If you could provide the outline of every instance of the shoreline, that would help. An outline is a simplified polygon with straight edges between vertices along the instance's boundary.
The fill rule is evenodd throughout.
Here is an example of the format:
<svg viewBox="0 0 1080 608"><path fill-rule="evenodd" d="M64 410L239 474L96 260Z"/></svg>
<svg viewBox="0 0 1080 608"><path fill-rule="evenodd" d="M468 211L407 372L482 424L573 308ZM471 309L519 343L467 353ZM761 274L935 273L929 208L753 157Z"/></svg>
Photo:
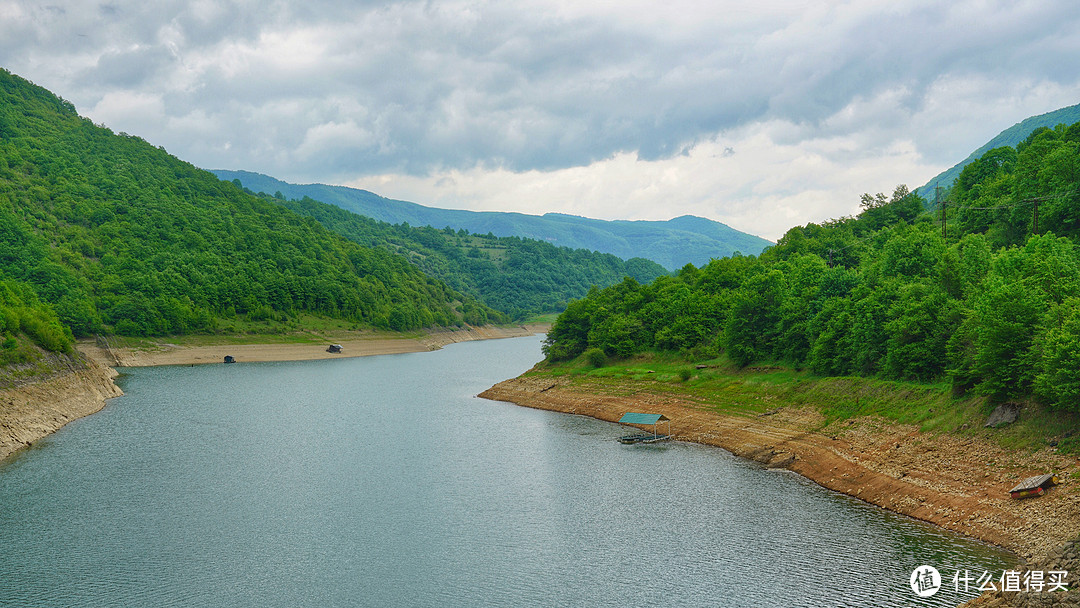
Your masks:
<svg viewBox="0 0 1080 608"><path fill-rule="evenodd" d="M80 343L77 348L86 356L108 367L141 367L165 365L187 365L220 364L226 355L232 356L237 363L318 360L432 351L450 344L467 341L523 337L546 332L550 324L531 324L512 326L470 326L429 330L416 337L408 337L360 332L337 334L320 342L292 343L248 343L205 345L179 345L162 342L148 347L105 347L90 341ZM340 344L343 348L341 353L330 353L325 350L330 343Z"/></svg>
<svg viewBox="0 0 1080 608"><path fill-rule="evenodd" d="M123 396L123 391L113 382L119 374L115 368L166 365L197 365L223 362L225 355L231 355L239 362L299 361L432 351L457 342L529 336L546 332L550 324L531 324L515 326L488 326L430 330L416 337L396 337L392 335L361 332L338 334L324 342L273 344L231 344L186 346L162 343L143 348L109 348L92 341L82 341L76 345L83 361L81 368L54 374L43 380L0 390L0 466L17 453L72 421L103 410L108 399ZM345 352L335 354L325 352L329 343L341 343Z"/></svg>
<svg viewBox="0 0 1080 608"><path fill-rule="evenodd" d="M83 369L63 372L41 381L0 390L0 464L24 448L60 429L69 422L97 412L104 408L108 399L123 395L122 391L114 382L118 372L91 359L86 361Z"/></svg>
<svg viewBox="0 0 1080 608"><path fill-rule="evenodd" d="M823 487L1009 550L1026 565L1045 561L1053 551L1075 538L1080 527L1080 461L1074 456L1057 455L1049 448L1030 453L1011 452L987 440L921 433L915 427L874 419L852 420L820 433L822 418L813 408L781 407L762 415L722 413L668 394L628 391L618 395L572 386L556 376L525 376L502 381L478 396L527 407L587 416L615 423L627 410L660 413L670 418L674 439L718 447L766 466L794 471ZM1062 482L1039 498L1021 500L1011 499L1007 491L1020 479L1042 472L1055 472Z"/></svg>
<svg viewBox="0 0 1080 608"><path fill-rule="evenodd" d="M1070 589L1080 587L1079 541L1074 540L1080 527L1080 458L1055 454L1049 447L1029 454L1006 450L988 440L923 433L913 427L870 418L850 420L822 430L822 416L810 407L779 407L762 414L720 413L708 404L622 385L616 391L570 385L565 379L547 376L522 376L501 382L477 395L487 399L616 422L627 411L661 412L672 419L671 432L677 440L715 446L768 467L791 470L826 488L1012 551L1023 568L1068 569ZM20 451L73 420L100 411L109 399L124 394L114 383L116 367L221 363L225 354L232 354L240 362L306 360L430 351L457 342L527 336L546 332L548 324L508 327L471 327L430 331L414 338L359 333L351 340L339 334L333 340L346 348L343 354L326 353L324 343L286 344L239 344L184 346L161 344L140 348L105 349L91 342L78 344L86 368L55 375L41 382L0 390L0 466ZM1042 472L1055 472L1063 482L1040 498L1011 500L1006 491L1020 479ZM986 594L968 603L972 606L1012 606L1015 594Z"/></svg>

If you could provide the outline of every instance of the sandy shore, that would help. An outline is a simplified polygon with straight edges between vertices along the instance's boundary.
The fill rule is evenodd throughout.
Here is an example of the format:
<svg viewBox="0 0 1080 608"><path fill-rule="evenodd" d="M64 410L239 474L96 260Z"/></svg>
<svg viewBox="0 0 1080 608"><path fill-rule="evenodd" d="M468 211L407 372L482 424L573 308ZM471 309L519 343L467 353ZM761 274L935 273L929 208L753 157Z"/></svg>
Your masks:
<svg viewBox="0 0 1080 608"><path fill-rule="evenodd" d="M890 510L1013 550L1023 561L1039 560L1080 533L1080 460L1056 454L1050 449L1022 453L1006 450L992 442L952 436L933 436L919 432L916 428L872 419L851 420L840 428L817 433L823 421L817 412L806 408L782 407L760 416L723 414L669 395L639 393L616 395L591 387L572 386L558 378L532 376L503 381L480 396L536 408L583 415L615 422L628 410L661 413L672 419L671 430L677 439L717 446L770 467L790 469L826 487ZM1021 478L1045 472L1056 472L1064 482L1040 498L1012 500L1007 493Z"/></svg>
<svg viewBox="0 0 1080 608"><path fill-rule="evenodd" d="M93 342L82 342L78 349L89 357L105 365L116 367L138 367L168 365L188 365L222 363L226 355L234 357L237 362L292 361L367 356L436 350L446 345L459 342L527 336L545 332L551 326L543 324L502 327L490 326L432 330L414 338L398 337L362 332L334 336L321 343L242 344L190 346L161 343L147 348L105 348ZM325 349L332 343L340 344L343 348L341 353L330 353Z"/></svg>

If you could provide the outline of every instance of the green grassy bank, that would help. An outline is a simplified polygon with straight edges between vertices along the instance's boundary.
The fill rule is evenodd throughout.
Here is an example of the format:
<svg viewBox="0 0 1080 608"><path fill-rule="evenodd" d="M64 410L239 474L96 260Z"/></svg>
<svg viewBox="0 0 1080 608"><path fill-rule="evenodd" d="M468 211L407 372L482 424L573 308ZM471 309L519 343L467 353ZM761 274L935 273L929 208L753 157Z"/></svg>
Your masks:
<svg viewBox="0 0 1080 608"><path fill-rule="evenodd" d="M704 408L727 414L761 415L781 406L812 407L823 415L822 431L850 418L871 416L918 427L921 431L933 434L949 433L990 439L1009 449L1034 450L1053 445L1060 453L1080 453L1080 415L1048 410L1033 400L1016 401L1021 407L1018 421L1002 427L985 429L985 422L996 406L986 396L969 394L956 397L949 382L928 384L857 377L821 377L783 365L755 365L741 368L724 357L707 361L689 362L675 354L646 352L624 360L587 361L588 353L570 362L540 364L528 374L558 377L576 386L613 395L628 395L639 393L669 394Z"/></svg>

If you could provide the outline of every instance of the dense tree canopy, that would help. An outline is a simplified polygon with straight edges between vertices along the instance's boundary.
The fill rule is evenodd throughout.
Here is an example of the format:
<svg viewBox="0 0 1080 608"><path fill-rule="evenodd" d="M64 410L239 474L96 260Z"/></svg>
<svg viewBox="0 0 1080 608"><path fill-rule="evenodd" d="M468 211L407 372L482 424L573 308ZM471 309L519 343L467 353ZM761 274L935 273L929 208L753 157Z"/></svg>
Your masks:
<svg viewBox="0 0 1080 608"><path fill-rule="evenodd" d="M406 224L393 225L362 216L305 197L299 200L277 202L300 214L314 218L331 230L365 246L384 249L404 256L429 276L443 281L452 287L518 319L531 314L562 311L569 299L583 297L592 285L605 286L620 282L626 275L644 283L668 273L660 264L641 258L625 261L615 256L582 249L570 249L531 239L471 234L464 230L413 227Z"/></svg>
<svg viewBox="0 0 1080 608"><path fill-rule="evenodd" d="M318 222L261 199L167 154L137 137L114 133L78 116L71 104L5 71L0 71L0 275L32 289L76 336L105 330L130 335L158 335L212 330L220 320L239 315L282 318L304 311L349 320L363 325L397 330L503 320L503 315L425 275L405 259L386 250L360 246L326 230Z"/></svg>
<svg viewBox="0 0 1080 608"><path fill-rule="evenodd" d="M864 375L920 381L951 380L958 390L978 390L1001 400L1034 394L1052 406L1080 410L1080 254L1080 124L1036 131L1016 148L996 148L965 168L947 198L945 226L939 209L923 213L924 202L901 186L891 195L864 195L860 215L792 229L773 247L758 256L715 260L702 268L686 267L678 276L661 278L648 285L625 282L570 303L551 331L544 349L550 360L570 359L592 348L617 357L652 349L680 351L693 358L725 355L740 366L760 361L781 361L825 375Z"/></svg>

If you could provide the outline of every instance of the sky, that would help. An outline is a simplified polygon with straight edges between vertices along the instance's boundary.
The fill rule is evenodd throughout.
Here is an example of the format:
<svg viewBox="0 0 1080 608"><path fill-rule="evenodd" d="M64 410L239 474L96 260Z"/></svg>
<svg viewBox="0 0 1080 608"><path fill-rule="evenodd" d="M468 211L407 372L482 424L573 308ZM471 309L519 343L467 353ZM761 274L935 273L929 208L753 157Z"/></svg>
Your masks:
<svg viewBox="0 0 1080 608"><path fill-rule="evenodd" d="M857 213L861 193L892 192L897 184L919 187L1019 120L1080 102L1080 13L1072 1L914 0L830 2L793 1L599 0L442 1L308 0L76 1L0 0L0 66L58 94L99 125L136 135L201 168L250 170L291 182L345 185L434 207L533 213L559 212L603 219L667 219L691 213L773 240L794 226Z"/></svg>

